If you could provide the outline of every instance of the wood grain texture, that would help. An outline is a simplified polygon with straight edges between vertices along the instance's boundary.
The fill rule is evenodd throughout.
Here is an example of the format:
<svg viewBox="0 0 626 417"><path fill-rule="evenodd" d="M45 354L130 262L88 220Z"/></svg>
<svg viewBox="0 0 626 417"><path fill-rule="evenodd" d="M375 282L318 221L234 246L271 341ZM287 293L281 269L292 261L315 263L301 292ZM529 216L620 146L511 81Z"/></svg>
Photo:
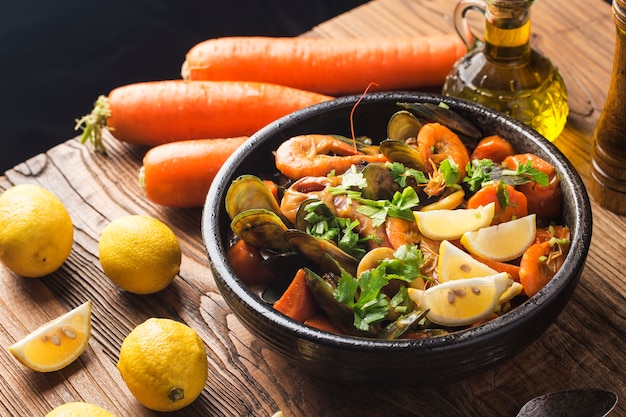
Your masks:
<svg viewBox="0 0 626 417"><path fill-rule="evenodd" d="M200 235L201 209L169 209L153 205L144 198L135 177L146 149L124 144L107 135L108 158L95 153L72 139L15 167L0 177L0 191L19 183L39 183L53 192L66 204L75 225L75 243L70 258L60 270L43 279L24 279L0 266L0 369L0 416L44 416L50 409L64 402L80 400L96 403L120 416L159 416L138 404L126 388L115 366L121 342L131 329L149 317L167 317L184 321L197 331L206 344L210 370L205 390L191 406L170 415L191 416L270 416L281 408L288 417L315 416L513 416L529 398L551 391L581 387L600 387L616 391L622 400L612 415L626 416L626 362L623 343L626 331L626 219L603 210L593 203L594 231L588 261L573 299L546 333L513 359L495 369L443 387L433 387L424 379L417 388L393 389L325 384L297 371L265 347L241 326L216 289ZM538 1L533 7L533 41L564 72L572 108L568 125L556 144L576 166L587 184L592 134L606 97L613 54L614 28L609 5L600 0ZM170 287L160 293L147 296L130 295L115 287L101 271L97 248L99 233L109 221L126 214L149 214L169 224L182 242L183 258L181 272ZM318 26L302 36L341 37L446 33L452 31L451 14L457 0L376 0ZM88 299L93 301L93 334L87 350L75 363L60 371L48 374L35 373L21 366L5 348L42 324Z"/></svg>

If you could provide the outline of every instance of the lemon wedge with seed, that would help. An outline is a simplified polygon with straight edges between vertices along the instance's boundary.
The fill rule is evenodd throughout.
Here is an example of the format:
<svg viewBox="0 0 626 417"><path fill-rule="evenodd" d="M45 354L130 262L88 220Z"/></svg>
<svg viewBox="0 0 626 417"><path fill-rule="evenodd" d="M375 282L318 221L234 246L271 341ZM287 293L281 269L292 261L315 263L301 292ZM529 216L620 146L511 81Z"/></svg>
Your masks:
<svg viewBox="0 0 626 417"><path fill-rule="evenodd" d="M487 317L498 308L502 294L510 287L512 280L508 274L504 272L496 275L476 278L468 278L449 281L423 290L409 288L408 293L411 299L424 310L428 310L427 318L434 323L451 327L469 325Z"/></svg>
<svg viewBox="0 0 626 417"><path fill-rule="evenodd" d="M52 372L63 368L78 358L86 348L91 334L91 302L87 301L74 309L50 321L9 347L9 351L24 365L33 370L40 372Z"/></svg>
<svg viewBox="0 0 626 417"><path fill-rule="evenodd" d="M452 240L459 239L465 232L477 230L490 225L494 215L495 203L490 203L486 205L471 209L448 209L421 211L414 212L418 227L422 234L429 238L437 240Z"/></svg>
<svg viewBox="0 0 626 417"><path fill-rule="evenodd" d="M445 239L440 243L437 269L439 281L444 282L452 280L467 278L482 277L496 274L499 272L474 258L469 254Z"/></svg>
<svg viewBox="0 0 626 417"><path fill-rule="evenodd" d="M482 258L498 261L506 262L520 257L529 246L533 243L536 233L536 217L534 213L530 215L492 226L482 228L478 230L467 232L462 235L460 242L469 252Z"/></svg>

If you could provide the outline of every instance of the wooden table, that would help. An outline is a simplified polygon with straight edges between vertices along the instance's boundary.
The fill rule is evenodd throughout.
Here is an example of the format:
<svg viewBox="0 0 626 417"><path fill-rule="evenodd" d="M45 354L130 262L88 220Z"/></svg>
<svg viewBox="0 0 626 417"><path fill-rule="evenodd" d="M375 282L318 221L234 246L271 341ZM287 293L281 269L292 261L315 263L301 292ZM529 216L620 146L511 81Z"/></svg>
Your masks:
<svg viewBox="0 0 626 417"><path fill-rule="evenodd" d="M626 362L623 343L626 326L626 219L601 209L593 201L594 233L587 263L575 295L558 319L541 338L510 361L488 372L442 387L431 387L425 379L420 389L367 389L357 386L336 386L319 382L295 370L253 338L234 317L217 290L210 271L200 235L201 209L181 210L158 207L145 200L135 178L145 150L119 143L108 137L109 158L102 157L72 139L7 171L0 179L0 191L19 183L39 183L57 194L67 206L75 224L75 242L71 256L60 270L40 280L20 278L0 266L2 293L0 300L0 416L42 416L61 403L78 400L96 403L121 417L158 415L138 404L127 390L115 366L121 342L130 330L150 316L170 317L190 324L205 341L209 362L209 377L203 394L191 405L173 416L269 416L281 408L288 417L308 416L513 416L529 398L551 391L581 387L596 387L614 390L623 399L612 415L626 415ZM586 184L589 180L591 138L607 94L613 56L614 28L610 6L602 0L542 0L533 5L533 43L551 58L562 72L569 88L571 112L567 127L555 143L577 167ZM168 289L154 296L133 296L118 289L101 272L97 254L98 234L110 220L129 213L143 213L162 219L172 227L180 239L184 256L180 275ZM304 35L324 37L427 34L453 31L450 16L457 0L376 0L321 25ZM93 301L93 334L86 352L75 362L63 370L48 374L35 373L20 365L7 351L8 346L45 322L89 299Z"/></svg>

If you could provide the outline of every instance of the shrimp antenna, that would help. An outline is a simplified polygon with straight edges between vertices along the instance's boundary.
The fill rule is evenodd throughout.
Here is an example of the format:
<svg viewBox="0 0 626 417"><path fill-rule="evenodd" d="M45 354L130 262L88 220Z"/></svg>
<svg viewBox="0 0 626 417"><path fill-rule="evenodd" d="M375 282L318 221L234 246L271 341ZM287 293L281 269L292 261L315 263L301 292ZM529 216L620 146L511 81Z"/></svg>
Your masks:
<svg viewBox="0 0 626 417"><path fill-rule="evenodd" d="M379 85L374 82L370 82L363 93L359 98L352 108L350 114L350 125L351 133L354 149L357 150L356 138L355 134L354 125L354 113L357 107L368 92L370 88L374 86L378 87Z"/></svg>

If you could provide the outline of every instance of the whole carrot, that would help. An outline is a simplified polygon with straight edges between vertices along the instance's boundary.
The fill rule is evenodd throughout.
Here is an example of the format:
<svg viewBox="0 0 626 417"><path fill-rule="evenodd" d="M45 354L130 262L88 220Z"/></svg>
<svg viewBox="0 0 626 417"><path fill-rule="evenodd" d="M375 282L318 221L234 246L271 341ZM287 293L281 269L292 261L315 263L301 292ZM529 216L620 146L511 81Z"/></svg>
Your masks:
<svg viewBox="0 0 626 417"><path fill-rule="evenodd" d="M294 111L333 98L325 95L267 83L231 81L198 81L168 80L130 84L116 88L106 97L99 98L92 113L77 121L76 127L84 130L82 141L90 140L97 149L104 150L100 138L101 130L106 126L118 140L149 146L183 140L244 136L248 136L267 124Z"/></svg>
<svg viewBox="0 0 626 417"><path fill-rule="evenodd" d="M407 89L418 87L441 85L455 62L468 51L457 34L411 37L358 38L334 39L317 38L227 37L210 39L195 45L188 51L182 70L183 77L192 80L244 80L269 82L321 93L334 95L362 93L372 83L377 83L380 90Z"/></svg>
<svg viewBox="0 0 626 417"><path fill-rule="evenodd" d="M242 144L248 139L243 137L180 141L156 146L152 148L145 154L139 174L139 180L147 198L154 203L164 206L186 208L203 206L210 186L218 171L229 156Z"/></svg>

